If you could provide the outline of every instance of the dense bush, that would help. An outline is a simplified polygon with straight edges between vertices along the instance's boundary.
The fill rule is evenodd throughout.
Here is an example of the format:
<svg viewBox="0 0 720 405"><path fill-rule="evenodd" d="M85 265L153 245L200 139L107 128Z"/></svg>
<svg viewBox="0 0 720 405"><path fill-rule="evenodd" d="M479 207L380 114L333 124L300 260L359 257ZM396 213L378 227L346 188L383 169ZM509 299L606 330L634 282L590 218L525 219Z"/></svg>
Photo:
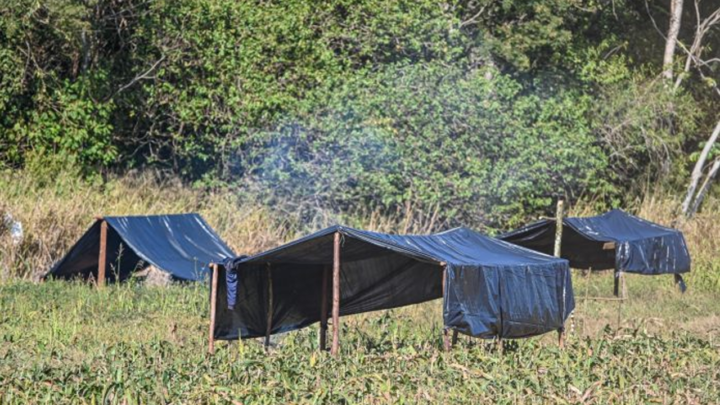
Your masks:
<svg viewBox="0 0 720 405"><path fill-rule="evenodd" d="M80 164L84 174L149 167L168 169L200 185L232 184L242 193L256 188L265 199L291 201L291 209L318 206L343 210L360 204L391 211L410 203L448 221L490 225L514 223L532 213L547 210L555 195L594 200L601 205L617 203L639 179L672 183L686 172L687 152L695 151L715 105L696 90L704 85L692 81L675 93L655 79L661 55L648 51L663 44L645 10L628 3L567 0L447 2L421 1L335 0L319 3L292 1L254 3L225 0L138 1L94 0L87 2L8 0L0 10L0 165L18 168L37 156L57 155Z"/></svg>

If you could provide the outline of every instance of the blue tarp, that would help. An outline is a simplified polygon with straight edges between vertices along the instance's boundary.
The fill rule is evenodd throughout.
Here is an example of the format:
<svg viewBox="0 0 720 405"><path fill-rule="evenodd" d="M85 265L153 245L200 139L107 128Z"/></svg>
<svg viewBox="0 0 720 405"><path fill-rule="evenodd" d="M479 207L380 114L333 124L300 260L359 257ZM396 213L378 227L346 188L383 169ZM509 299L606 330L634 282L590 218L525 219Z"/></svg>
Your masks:
<svg viewBox="0 0 720 405"><path fill-rule="evenodd" d="M391 235L359 230L341 226L334 226L282 246L254 256L239 258L225 262L218 285L218 301L214 334L216 339L232 339L265 336L269 305L269 275L271 271L273 297L271 323L272 334L298 329L320 321L323 273L330 270L333 260L333 240L335 232L341 234L340 316L398 307L443 297L443 317L445 326L471 336L516 338L532 336L562 328L565 320L574 307L574 301L568 262L491 238L463 228L432 235ZM443 264L447 267L446 286L443 292ZM331 282L327 282L326 293L331 298Z"/></svg>
<svg viewBox="0 0 720 405"><path fill-rule="evenodd" d="M591 217L569 217L563 219L563 231L561 256L569 260L571 267L598 270L613 269L617 271L650 275L655 274L680 274L690 271L691 259L683 236L680 231L662 226L631 215L619 210L613 210L604 214ZM556 225L554 220L547 219L538 221L514 231L501 235L499 239L541 252L548 253L553 251Z"/></svg>
<svg viewBox="0 0 720 405"><path fill-rule="evenodd" d="M175 279L191 281L202 280L208 276L208 263L235 256L234 252L228 247L199 214L178 214L172 215L105 217L108 225L106 274L109 281L122 280L130 276L133 272L152 265L171 274ZM96 220L93 224L64 257L48 273L46 277L66 278L97 276L99 253L101 220Z"/></svg>

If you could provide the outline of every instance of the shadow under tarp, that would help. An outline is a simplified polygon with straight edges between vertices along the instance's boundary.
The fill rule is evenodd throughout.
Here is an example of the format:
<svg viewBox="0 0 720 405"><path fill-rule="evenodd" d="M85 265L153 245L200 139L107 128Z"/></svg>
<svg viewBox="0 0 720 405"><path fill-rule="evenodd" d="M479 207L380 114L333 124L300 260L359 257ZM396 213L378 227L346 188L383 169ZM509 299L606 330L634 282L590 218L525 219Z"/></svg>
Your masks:
<svg viewBox="0 0 720 405"><path fill-rule="evenodd" d="M227 261L220 267L217 294L217 307L213 335L215 339L229 340L265 336L270 319L270 335L296 330L320 321L323 295L332 297L332 281L325 283L327 290L323 292L323 274L332 267L335 233L341 235L340 274L340 316L410 305L442 297L444 326L475 337L521 338L561 329L568 315L575 308L568 262L485 236L462 227L433 235L391 235L359 230L341 226L333 226L293 242L251 257L241 257ZM268 300L271 279L272 303ZM443 274L445 270L445 288L443 292Z"/></svg>
<svg viewBox="0 0 720 405"><path fill-rule="evenodd" d="M63 258L57 262L45 276L65 279L78 278L98 277L98 271L101 227L103 221L107 221L106 265L108 270L106 276L109 281L121 281L130 277L132 273L151 265L169 273L175 279L189 281L198 281L208 277L210 263L219 258L235 257L234 253L199 214L176 214L170 215L107 217L96 220L93 224Z"/></svg>

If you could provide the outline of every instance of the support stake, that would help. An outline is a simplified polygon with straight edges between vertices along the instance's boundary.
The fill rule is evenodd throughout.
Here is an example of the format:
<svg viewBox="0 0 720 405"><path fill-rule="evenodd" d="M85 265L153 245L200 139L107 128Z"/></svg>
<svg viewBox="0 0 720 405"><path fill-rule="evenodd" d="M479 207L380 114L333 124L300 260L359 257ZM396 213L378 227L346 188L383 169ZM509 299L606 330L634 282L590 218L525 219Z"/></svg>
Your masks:
<svg viewBox="0 0 720 405"><path fill-rule="evenodd" d="M554 256L559 258L561 257L562 237L563 231L564 203L562 199L558 199L557 203L556 214L556 231L554 249ZM558 343L561 348L565 347L564 346L564 323L558 331L559 337ZM575 329L574 328L574 315L571 311L570 317L571 319L571 330ZM564 291L563 293L563 301L565 300ZM564 308L564 302L562 307ZM564 310L563 311L563 317L564 315Z"/></svg>
<svg viewBox="0 0 720 405"><path fill-rule="evenodd" d="M620 281L621 273L620 271L615 271L614 274L614 288L613 292L615 297L619 297L619 294L620 290L619 285Z"/></svg>
<svg viewBox="0 0 720 405"><path fill-rule="evenodd" d="M266 351L268 350L270 342L270 338L272 329L273 309L273 292L272 269L271 264L267 262L268 285L267 283L268 301L268 308L266 326L266 333L264 341L264 346Z"/></svg>
<svg viewBox="0 0 720 405"><path fill-rule="evenodd" d="M218 267L218 265L214 263L210 265L212 269L211 282L211 293L210 312L209 335L209 340L208 353L212 355L215 353L214 336L214 332L216 316L217 300Z"/></svg>
<svg viewBox="0 0 720 405"><path fill-rule="evenodd" d="M560 198L557 203L556 222L556 232L554 248L554 257L561 257L561 247L563 228L564 203Z"/></svg>
<svg viewBox="0 0 720 405"><path fill-rule="evenodd" d="M442 287L443 307L443 311L444 309L446 292L447 274L447 266L441 262L442 270ZM448 328L444 327L443 330L443 347L445 351L449 351L451 348L451 343L449 339L448 332L449 332Z"/></svg>
<svg viewBox="0 0 720 405"><path fill-rule="evenodd" d="M339 333L340 325L339 321L340 305L340 242L341 236L339 232L334 233L333 272L333 306L332 310L333 328L333 339L331 349L331 353L333 356L337 356L339 349Z"/></svg>
<svg viewBox="0 0 720 405"><path fill-rule="evenodd" d="M107 222L103 219L101 223L100 238L100 242L98 262L98 273L97 286L100 288L104 287L106 283L106 271L107 251L106 253L107 245Z"/></svg>
<svg viewBox="0 0 720 405"><path fill-rule="evenodd" d="M329 266L325 266L323 269L322 281L321 306L320 322L319 341L319 350L324 351L326 350L326 346L328 323L327 324L328 312L328 281L330 270Z"/></svg>

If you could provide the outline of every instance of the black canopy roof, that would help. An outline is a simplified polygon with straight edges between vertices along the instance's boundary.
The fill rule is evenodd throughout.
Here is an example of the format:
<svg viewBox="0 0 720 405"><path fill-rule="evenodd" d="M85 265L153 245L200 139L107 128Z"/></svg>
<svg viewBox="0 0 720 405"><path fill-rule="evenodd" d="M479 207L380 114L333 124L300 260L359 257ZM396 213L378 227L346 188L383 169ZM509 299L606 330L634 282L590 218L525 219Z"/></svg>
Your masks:
<svg viewBox="0 0 720 405"><path fill-rule="evenodd" d="M151 264L160 269L170 273L175 279L194 281L207 277L209 263L234 256L233 252L199 214L176 214L170 215L136 216L112 216L97 220L69 251L66 256L56 263L46 276L64 278L97 276L99 256L101 221L106 221L108 225L107 246L107 278L113 280L118 276L121 281L130 276L133 271L140 270Z"/></svg>
<svg viewBox="0 0 720 405"><path fill-rule="evenodd" d="M601 215L590 217L569 217L563 219L562 257L568 259L573 268L590 268L594 270L613 269L624 272L644 274L678 274L690 271L690 256L683 236L680 231L659 225L626 213L620 210L613 210ZM499 239L541 252L548 253L553 251L556 227L555 220L544 219L500 236Z"/></svg>
<svg viewBox="0 0 720 405"><path fill-rule="evenodd" d="M273 296L271 323L273 334L298 329L320 320L323 272L333 264L333 241L335 232L341 234L340 315L347 315L413 304L444 297L443 316L445 325L469 335L483 337L522 337L536 335L561 328L574 303L568 262L491 238L463 228L432 235L392 235L359 230L342 226L333 226L298 240L251 257L241 257L226 262L218 286L218 301L229 305L218 305L214 335L218 339L232 339L264 336L267 324L269 271L271 271ZM447 267L446 286L443 292L443 270Z"/></svg>

